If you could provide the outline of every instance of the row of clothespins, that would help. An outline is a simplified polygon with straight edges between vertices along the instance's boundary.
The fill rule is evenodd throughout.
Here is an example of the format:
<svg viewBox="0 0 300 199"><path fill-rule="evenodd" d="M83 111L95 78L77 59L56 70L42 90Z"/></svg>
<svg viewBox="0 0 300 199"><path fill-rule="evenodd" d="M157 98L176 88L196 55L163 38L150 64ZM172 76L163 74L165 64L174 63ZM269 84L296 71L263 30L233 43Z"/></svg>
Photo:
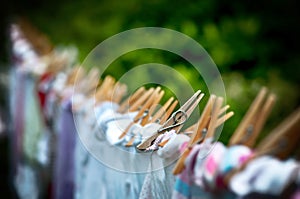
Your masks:
<svg viewBox="0 0 300 199"><path fill-rule="evenodd" d="M274 105L276 97L273 93L267 95L268 91L267 88L262 88L248 110L246 114L229 140L229 146L238 145L244 145L252 149L253 149L255 155L249 159L240 167L229 172L225 178L228 183L231 177L238 172L242 170L254 159L264 155L272 155L282 159L286 159L294 153L300 141L300 136L299 132L300 128L300 107L296 110L280 124L255 147L256 141ZM205 140L215 136L205 129L210 125L206 125L206 121L213 120L211 109L213 101L217 101L215 108L219 110L218 100L215 100L215 96L212 95L207 104L197 125L193 126L194 132L192 135L187 147L178 161L173 171L174 174L178 174L182 172L185 166L184 163L186 158L189 154L194 145L204 142Z"/></svg>
<svg viewBox="0 0 300 199"><path fill-rule="evenodd" d="M157 132L137 146L137 150L144 150L150 147L158 136L168 131L173 130L177 133L181 133L181 129L192 113L196 108L204 95L199 89L191 98L176 111L172 113L178 104L178 101L171 97L157 110L157 107L160 106L160 102L165 93L160 87L146 89L144 86L138 89L130 96L123 100L122 99L126 93L127 87L123 84L115 81L115 79L107 75L101 83L98 82L98 73L97 69L92 69L86 76L83 70L84 69L74 68L68 79L67 84L76 84L75 92L80 92L95 98L96 103L100 103L104 101L109 101L121 104L116 112L123 114L127 112L137 112L131 123L127 126L119 137L119 139L124 138L135 123L139 123L142 127L150 123L157 123L161 125ZM230 107L227 105L223 107L223 98L212 95L200 119L198 123L194 125L188 128L187 131L194 129L199 122L201 125L196 129L196 133L194 139L200 139L199 135L206 129L208 137L214 134L216 128L223 124L228 119L233 116L233 112L225 113ZM134 135L127 143L125 146L132 146L135 138ZM167 141L164 143L160 143L161 148Z"/></svg>
<svg viewBox="0 0 300 199"><path fill-rule="evenodd" d="M132 122L127 126L119 137L121 139L128 134L128 132L134 123L138 123L143 126L150 123L157 123L161 125L159 129L151 136L144 139L136 148L140 151L146 151L154 142L158 137L168 131L173 130L177 133L192 132L188 134L191 138L186 149L178 161L174 169L174 174L178 174L183 170L185 159L191 150L195 145L203 142L209 138L217 137L215 135L216 129L220 126L234 114L232 111L227 113L229 106L223 104L224 98L216 96L212 94L209 99L198 121L193 125L181 132L181 129L192 113L205 95L198 90L187 102L174 112L178 102L174 97L169 98L157 111L156 108L159 104L165 93L160 87L146 89L145 87L138 88L131 96L124 99L127 92L127 85L117 82L112 76L106 76L103 81L99 81L99 71L95 68L91 69L88 73L78 66L70 70L64 67L66 65L65 60L57 58L53 55L54 59L50 59L46 72L54 76L63 70L67 71L67 77L64 88L69 88L75 86L75 92L78 92L88 97L94 97L97 104L105 101L109 101L120 104L117 112L123 114L127 112L137 112ZM251 148L254 148L258 137L274 105L276 98L275 94L268 94L267 88L262 88L255 99L244 117L231 137L228 145L233 145L242 144ZM255 147L256 157L265 154L272 154L284 159L288 157L295 150L300 139L300 111L299 108L287 118L263 140ZM126 146L132 146L135 138L134 135L126 144ZM47 54L51 54L50 47L45 47ZM162 148L168 140L166 140L162 143L158 144ZM63 98L64 92L62 89L61 95ZM29 36L35 34L25 34ZM33 45L37 48L38 44Z"/></svg>
<svg viewBox="0 0 300 199"><path fill-rule="evenodd" d="M156 122L162 125L155 134L138 145L136 149L144 150L151 145L158 136L168 130L174 129L179 134L181 128L198 104L204 95L201 91L197 91L185 104L172 114L173 111L179 102L172 97L155 113L155 108L159 103L165 93L160 87L147 89L142 87L133 94L122 102L118 110L121 113L139 111L133 121L124 131L120 137L121 140L128 132L131 126L135 123L139 123L143 126L147 124ZM229 142L230 145L242 144L251 148L253 148L260 133L274 105L277 96L272 93L267 96L268 91L266 88L262 88L243 119L232 136ZM198 122L185 130L184 132L193 131L187 152L195 145L202 142L208 138L214 137L215 130L234 114L233 112L225 113L229 109L229 105L223 106L223 98L211 95L204 109ZM300 137L297 133L299 126L299 110L298 110L288 118L266 138L258 146L256 150L261 152L266 151L276 153L279 157L284 158L294 150ZM115 102L120 102L126 90L126 86L115 82L112 77L107 76L95 94L96 99L100 96ZM184 157L189 153L185 152L178 164L184 161ZM125 145L132 146L134 137ZM110 92L121 94L114 98ZM113 89L118 89L123 92L119 92ZM162 146L166 143L161 143L160 146Z"/></svg>

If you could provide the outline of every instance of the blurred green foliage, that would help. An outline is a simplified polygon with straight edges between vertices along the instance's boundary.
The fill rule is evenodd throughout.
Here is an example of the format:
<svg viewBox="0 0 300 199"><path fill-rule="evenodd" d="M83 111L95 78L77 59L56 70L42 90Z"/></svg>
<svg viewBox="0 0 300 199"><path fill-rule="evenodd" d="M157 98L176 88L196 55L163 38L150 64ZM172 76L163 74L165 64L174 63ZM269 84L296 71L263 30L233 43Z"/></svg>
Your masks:
<svg viewBox="0 0 300 199"><path fill-rule="evenodd" d="M221 138L226 142L236 127L260 88L265 85L278 95L278 99L271 117L268 121L264 133L273 128L288 114L299 105L299 66L300 62L299 49L300 39L299 18L299 2L295 0L253 1L224 0L178 1L157 0L147 1L128 0L124 1L112 0L108 1L88 0L66 0L40 1L33 0L17 2L16 12L26 16L40 29L47 34L55 44L75 44L79 49L81 62L98 43L119 32L134 28L148 26L155 26L173 29L188 35L197 41L206 49L221 71L226 88L228 102L236 115L226 124ZM113 63L106 72L118 77L135 66L146 63L154 62L172 66L186 76L195 89L205 89L201 81L201 76L193 71L191 66L184 60L169 53L155 50L139 50L127 54L121 57ZM143 74L138 78L143 78Z"/></svg>

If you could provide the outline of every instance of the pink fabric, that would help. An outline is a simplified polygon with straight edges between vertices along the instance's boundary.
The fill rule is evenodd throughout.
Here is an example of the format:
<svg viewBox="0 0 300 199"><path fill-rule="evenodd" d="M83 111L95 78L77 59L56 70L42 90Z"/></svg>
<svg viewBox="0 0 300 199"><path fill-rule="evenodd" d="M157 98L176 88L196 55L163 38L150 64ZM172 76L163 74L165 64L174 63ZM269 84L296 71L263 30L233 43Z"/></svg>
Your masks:
<svg viewBox="0 0 300 199"><path fill-rule="evenodd" d="M196 161L196 158L198 153L201 148L201 145L197 145L193 147L193 148L188 156L185 161L185 168L182 173L177 176L184 182L188 184L191 184L192 180L193 173L194 173L193 169L195 165Z"/></svg>
<svg viewBox="0 0 300 199"><path fill-rule="evenodd" d="M211 156L209 156L206 163L206 170L211 173L215 172L213 171L217 169L217 165L213 157Z"/></svg>
<svg viewBox="0 0 300 199"><path fill-rule="evenodd" d="M298 191L297 190L295 194L294 192L294 196L293 194L292 199L300 199L300 188Z"/></svg>
<svg viewBox="0 0 300 199"><path fill-rule="evenodd" d="M216 185L215 183L217 178L219 167L219 166L223 159L227 149L222 143L218 142L216 142L214 147L211 152L208 156L204 162L203 167L204 165L203 177L209 189L215 189Z"/></svg>
<svg viewBox="0 0 300 199"><path fill-rule="evenodd" d="M184 144L183 142L179 149L179 150L182 154L187 147L188 145L188 142L184 142Z"/></svg>

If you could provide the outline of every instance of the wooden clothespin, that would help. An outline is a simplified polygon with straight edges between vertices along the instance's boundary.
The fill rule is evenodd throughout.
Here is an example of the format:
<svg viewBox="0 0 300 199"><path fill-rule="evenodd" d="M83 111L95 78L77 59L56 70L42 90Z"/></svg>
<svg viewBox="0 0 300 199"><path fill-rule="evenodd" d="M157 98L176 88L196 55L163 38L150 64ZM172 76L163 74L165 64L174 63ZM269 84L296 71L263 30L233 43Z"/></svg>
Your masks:
<svg viewBox="0 0 300 199"><path fill-rule="evenodd" d="M259 134L265 123L271 111L275 101L276 97L275 95L271 93L266 99L267 89L268 88L263 87L260 91L256 98L251 105L243 119L234 133L229 142L230 145L242 144L247 146L249 147L253 147Z"/></svg>
<svg viewBox="0 0 300 199"><path fill-rule="evenodd" d="M185 129L184 132L194 132L198 126L198 120L197 122L190 126ZM190 134L189 134L190 136L192 135Z"/></svg>
<svg viewBox="0 0 300 199"><path fill-rule="evenodd" d="M232 111L228 113L224 113L229 109L229 105L227 105L222 108L223 98L221 97L216 97L215 95L211 95L211 96L197 124L197 127L191 137L190 143L192 147L200 142L205 140L206 139L214 137L215 131L217 128L234 115ZM206 135L203 136L203 132L206 132Z"/></svg>
<svg viewBox="0 0 300 199"><path fill-rule="evenodd" d="M225 114L219 118L218 119L216 122L216 126L219 127L221 125L230 118L234 115L234 112L231 111L231 112ZM231 106L227 105L220 110L220 115L221 115L227 111L230 107Z"/></svg>
<svg viewBox="0 0 300 199"><path fill-rule="evenodd" d="M159 92L161 93L156 93L156 95L150 107L149 108L149 113L142 119L141 124L143 126L147 124L148 123L149 123L150 118L154 112L155 108L159 103L165 93L166 92L162 90L162 91Z"/></svg>
<svg viewBox="0 0 300 199"><path fill-rule="evenodd" d="M263 87L258 94L255 99L252 103L247 112L234 133L229 142L229 145L243 144L249 147L253 147L259 134L265 123L271 111L277 96L271 93L265 100L267 93L267 88ZM248 163L265 152L257 153L252 157L247 160L242 166L233 170L225 175L224 180L225 184L228 184L232 176L241 171L245 168Z"/></svg>
<svg viewBox="0 0 300 199"><path fill-rule="evenodd" d="M160 122L160 124L164 124L169 118L172 113L176 107L178 103L178 100L175 100L167 110L165 114L162 115Z"/></svg>
<svg viewBox="0 0 300 199"><path fill-rule="evenodd" d="M112 98L113 102L117 103L118 104L119 104L123 97L127 92L127 85L125 84L123 84L119 82L118 81L115 85L112 94L113 92L113 96Z"/></svg>
<svg viewBox="0 0 300 199"><path fill-rule="evenodd" d="M104 89L103 93L104 91L104 100L107 101L113 101L113 89L116 83L116 82L115 78L112 78L112 80L110 84L108 84L108 86Z"/></svg>
<svg viewBox="0 0 300 199"><path fill-rule="evenodd" d="M67 86L72 86L76 83L82 81L85 75L85 70L82 68L78 66L77 66L73 68L68 75L66 83Z"/></svg>
<svg viewBox="0 0 300 199"><path fill-rule="evenodd" d="M129 112L133 112L138 110L141 105L153 94L154 90L154 88L150 88L150 89L146 91L143 95L132 104L133 105L129 107Z"/></svg>
<svg viewBox="0 0 300 199"><path fill-rule="evenodd" d="M219 126L235 114L232 112L230 112L226 114L219 118L217 122L217 126ZM199 121L197 121L197 122L186 129L185 128L184 133L191 132L197 131L196 130L198 126ZM220 111L220 115L221 115L227 111L230 107L231 106L227 105L223 107ZM189 135L191 135L190 133Z"/></svg>
<svg viewBox="0 0 300 199"><path fill-rule="evenodd" d="M65 56L62 56L56 53L52 52L47 55L43 56L43 58L47 60L48 65L46 71L46 73L53 75L56 75L58 72L63 71L67 64L67 60Z"/></svg>
<svg viewBox="0 0 300 199"><path fill-rule="evenodd" d="M169 108L166 113L165 111L167 107L168 108L170 101L174 100L172 96L164 105L164 106L159 109L158 111L148 123L157 123L162 124L166 121L164 120L159 120L159 116L160 117L168 118L171 114L178 102L177 100L173 102L173 106L169 107ZM128 146L132 146L134 139L133 137L132 140L131 140L125 145ZM154 117L156 117L158 118L153 120ZM152 113L150 112L148 113L152 115Z"/></svg>
<svg viewBox="0 0 300 199"><path fill-rule="evenodd" d="M115 83L115 79L112 77L108 75L104 78L104 79L102 83L98 89L97 90L95 94L95 98L98 103L106 100L109 100L108 94L110 89L112 89L112 87L113 87Z"/></svg>
<svg viewBox="0 0 300 199"><path fill-rule="evenodd" d="M154 114L150 121L150 123L153 123L160 119L166 111L171 104L174 99L172 96L155 114L155 116Z"/></svg>
<svg viewBox="0 0 300 199"><path fill-rule="evenodd" d="M263 139L257 147L256 150L259 154L260 153L264 151L268 151L269 153L278 157L281 159L285 159L298 147L297 143L298 144L300 140L300 108L299 108L295 111L289 116L272 131L267 137Z"/></svg>
<svg viewBox="0 0 300 199"><path fill-rule="evenodd" d="M177 175L182 172L185 167L184 162L187 157L195 145L202 142L206 139L209 138L214 137L214 135L215 129L228 119L233 116L233 112L230 112L224 115L224 113L229 107L228 105L222 108L223 99L222 97L218 97L218 99L215 95L211 95L206 105L200 118L197 123L198 124L192 128L194 128L194 132L192 133L191 138L189 142L187 147L177 162L173 170L173 175Z"/></svg>
<svg viewBox="0 0 300 199"><path fill-rule="evenodd" d="M138 112L138 113L135 117L133 121L133 122L130 123L124 131L119 137L119 139L122 139L128 132L132 125L140 120L144 114L147 109L149 109L149 108L155 99L155 98L157 94L161 89L160 87L157 87L153 93L152 93L150 98L148 98L144 105L141 108Z"/></svg>
<svg viewBox="0 0 300 199"><path fill-rule="evenodd" d="M134 93L121 103L121 104L118 109L118 112L123 113L139 98L144 94L145 90L145 88L143 87L141 87L134 92Z"/></svg>
<svg viewBox="0 0 300 199"><path fill-rule="evenodd" d="M144 126L149 123L150 115L151 117L155 109L155 106L157 106L162 98L165 92L163 91L164 90L160 91L160 93L155 92L152 94L156 96L153 96L152 102L150 106L149 107L149 111L141 121L141 126ZM130 147L128 146L132 146L135 139L134 135L127 143L125 146Z"/></svg>
<svg viewBox="0 0 300 199"><path fill-rule="evenodd" d="M179 132L183 125L187 120L189 118L193 111L198 105L198 104L203 97L204 95L199 89L181 108L174 113L172 115L162 126L156 133L148 138L137 146L137 150L143 151L150 147L154 140L161 134L173 129L177 133Z"/></svg>
<svg viewBox="0 0 300 199"><path fill-rule="evenodd" d="M99 83L99 69L95 68L92 68L89 72L86 77L81 83L81 92L87 96L95 90Z"/></svg>

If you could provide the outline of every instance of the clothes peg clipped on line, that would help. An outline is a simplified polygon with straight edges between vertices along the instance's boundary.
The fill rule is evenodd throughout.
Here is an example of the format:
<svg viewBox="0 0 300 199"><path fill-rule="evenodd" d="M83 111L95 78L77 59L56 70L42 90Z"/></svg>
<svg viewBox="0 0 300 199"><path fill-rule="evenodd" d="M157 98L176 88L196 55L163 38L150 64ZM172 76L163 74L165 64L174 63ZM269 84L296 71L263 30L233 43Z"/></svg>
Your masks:
<svg viewBox="0 0 300 199"><path fill-rule="evenodd" d="M296 110L291 114L281 123L265 138L262 140L256 148L257 153L258 152L267 151L271 149L275 150L271 150L271 154L276 156L281 159L286 159L291 153L295 151L297 147L300 142L300 108Z"/></svg>
<svg viewBox="0 0 300 199"><path fill-rule="evenodd" d="M246 114L233 134L229 142L229 145L243 144L249 147L253 147L259 134L265 123L273 107L276 98L275 94L271 93L268 97L266 96L268 89L264 86L260 91L248 110Z"/></svg>
<svg viewBox="0 0 300 199"><path fill-rule="evenodd" d="M124 113L135 101L143 95L145 91L145 87L141 87L134 92L134 93L121 103L121 104L118 109L119 114L120 113Z"/></svg>
<svg viewBox="0 0 300 199"><path fill-rule="evenodd" d="M172 129L174 129L176 133L181 129L183 125L187 120L190 116L204 95L199 89L181 108L172 114L172 115L162 126L156 133L148 138L137 146L137 150L141 151L145 151L147 148L151 146L151 145L158 136Z"/></svg>
<svg viewBox="0 0 300 199"><path fill-rule="evenodd" d="M267 96L268 89L264 86L257 95L255 99L252 103L244 117L235 131L229 141L229 145L235 145L242 144L251 148L253 148L257 138L259 135L272 109L274 105L276 98L275 94L271 93ZM228 184L232 176L236 173L244 169L249 162L255 158L261 155L267 153L266 152L261 152L257 153L252 157L245 161L243 165L238 168L234 169L224 176L224 184Z"/></svg>
<svg viewBox="0 0 300 199"><path fill-rule="evenodd" d="M159 91L161 92L159 93L154 92L154 95L156 96L153 96L154 100L153 98L152 103L149 107L149 111L148 112L142 120L141 118L141 126L144 126L149 123L150 116L153 114L155 106L157 106L162 98L165 92L162 90L163 91ZM125 146L130 147L128 146L132 146L135 139L135 136L133 136L126 144Z"/></svg>
<svg viewBox="0 0 300 199"><path fill-rule="evenodd" d="M82 68L78 66L75 67L69 72L66 83L67 86L72 86L76 83L74 82L78 82L82 81L85 75L85 70Z"/></svg>
<svg viewBox="0 0 300 199"><path fill-rule="evenodd" d="M127 85L125 84L123 84L119 82L117 82L114 87L113 92L113 98L112 96L113 102L114 102L118 104L119 104L122 99L127 92Z"/></svg>
<svg viewBox="0 0 300 199"><path fill-rule="evenodd" d="M231 117L233 116L233 112L230 112L224 115L224 112L230 107L227 105L222 108L223 99L222 97L218 97L218 99L215 95L211 95L201 115L200 119L199 119L196 128L195 126L190 140L187 147L184 151L174 167L173 172L174 175L177 175L182 172L185 167L185 163L184 165L185 160L194 146L200 143L209 138L210 138L214 137L215 129L217 128L227 120Z"/></svg>
<svg viewBox="0 0 300 199"><path fill-rule="evenodd" d="M95 98L97 103L99 103L107 100L111 100L108 95L109 91L110 90L112 89L115 83L115 79L112 77L108 75L104 78L104 79L101 85L100 86L97 90L95 94Z"/></svg>
<svg viewBox="0 0 300 199"><path fill-rule="evenodd" d="M143 116L146 110L150 107L154 100L156 96L156 95L161 89L162 88L158 87L152 92L154 93L151 93L151 97L147 99L147 101L145 103L138 112L133 121L128 125L124 131L119 137L119 139L122 139L128 132L132 125L140 120L142 116L144 117L146 116Z"/></svg>

